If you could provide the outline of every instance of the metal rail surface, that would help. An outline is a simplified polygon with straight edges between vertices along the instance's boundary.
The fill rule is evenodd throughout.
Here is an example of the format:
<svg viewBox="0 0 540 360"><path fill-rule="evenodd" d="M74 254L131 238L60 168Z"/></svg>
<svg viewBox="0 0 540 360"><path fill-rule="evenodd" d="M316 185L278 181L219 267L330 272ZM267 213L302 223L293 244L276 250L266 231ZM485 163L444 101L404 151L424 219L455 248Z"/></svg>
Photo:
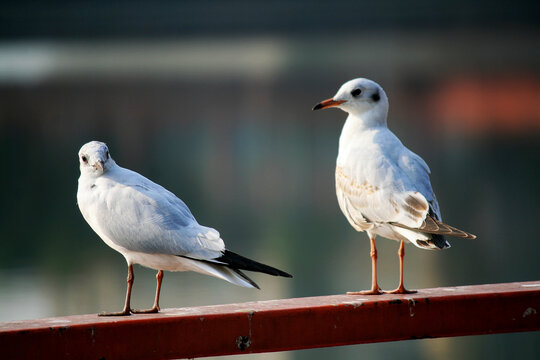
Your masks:
<svg viewBox="0 0 540 360"><path fill-rule="evenodd" d="M3 359L146 359L187 358L248 353L268 352L400 340L540 330L540 281L529 282L422 289L416 294L367 296L355 295L339 295L288 299L201 307L166 309L157 314L145 314L122 317L99 317L95 315L83 315L0 323L0 354Z"/></svg>

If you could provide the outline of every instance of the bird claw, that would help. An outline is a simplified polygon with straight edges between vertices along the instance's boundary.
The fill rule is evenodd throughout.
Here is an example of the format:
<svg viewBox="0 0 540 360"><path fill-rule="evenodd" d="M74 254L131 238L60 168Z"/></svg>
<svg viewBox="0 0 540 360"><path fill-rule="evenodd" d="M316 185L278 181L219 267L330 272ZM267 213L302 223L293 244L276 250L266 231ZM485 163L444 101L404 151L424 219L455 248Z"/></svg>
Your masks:
<svg viewBox="0 0 540 360"><path fill-rule="evenodd" d="M368 290L353 292L348 292L345 294L350 295L379 295L384 294L384 291L377 287L378 288Z"/></svg>
<svg viewBox="0 0 540 360"><path fill-rule="evenodd" d="M132 311L131 309L127 309L120 312L103 312L98 314L98 316L127 316L131 315Z"/></svg>
<svg viewBox="0 0 540 360"><path fill-rule="evenodd" d="M403 287L398 287L397 289L390 291L386 291L383 293L390 294L410 294L417 293L417 291L415 290L408 290Z"/></svg>
<svg viewBox="0 0 540 360"><path fill-rule="evenodd" d="M145 309L141 310L133 309L130 311L134 314L144 314L153 313L157 313L160 311L159 307L154 307L150 309Z"/></svg>

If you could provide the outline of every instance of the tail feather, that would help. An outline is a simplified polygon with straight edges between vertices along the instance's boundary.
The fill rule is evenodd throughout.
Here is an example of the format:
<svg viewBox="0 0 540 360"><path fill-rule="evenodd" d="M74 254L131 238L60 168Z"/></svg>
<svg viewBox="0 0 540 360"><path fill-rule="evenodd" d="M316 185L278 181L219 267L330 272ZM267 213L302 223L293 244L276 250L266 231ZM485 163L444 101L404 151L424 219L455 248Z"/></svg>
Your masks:
<svg viewBox="0 0 540 360"><path fill-rule="evenodd" d="M451 247L447 240L445 239L443 235L437 234L428 234L432 237L431 238L427 240L418 240L414 241L414 244L419 247L426 249L444 249L449 248Z"/></svg>
<svg viewBox="0 0 540 360"><path fill-rule="evenodd" d="M393 226L392 229L397 236L399 240L405 240L409 241L419 248L432 250L437 249L442 249L449 248L450 244L446 240L443 235L427 233L420 230L416 230L399 226Z"/></svg>
<svg viewBox="0 0 540 360"><path fill-rule="evenodd" d="M260 290L260 287L250 278L244 273L240 270L236 269L231 269L231 271L233 271L254 287Z"/></svg>
<svg viewBox="0 0 540 360"><path fill-rule="evenodd" d="M200 260L182 256L188 263L191 270L213 276L237 285L250 288L255 288L260 289L258 285L251 279L242 272L240 270L231 268L225 265L204 260Z"/></svg>

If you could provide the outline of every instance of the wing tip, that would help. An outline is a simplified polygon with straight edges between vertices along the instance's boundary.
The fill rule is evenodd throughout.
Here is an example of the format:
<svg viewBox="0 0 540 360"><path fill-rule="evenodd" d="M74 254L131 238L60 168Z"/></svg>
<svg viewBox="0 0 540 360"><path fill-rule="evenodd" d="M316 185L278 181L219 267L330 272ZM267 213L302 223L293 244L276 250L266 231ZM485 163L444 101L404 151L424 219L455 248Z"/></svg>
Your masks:
<svg viewBox="0 0 540 360"><path fill-rule="evenodd" d="M390 223L392 225L410 230L422 232L428 234L436 234L444 236L450 236L459 238L470 239L476 239L477 236L444 223L436 219L429 214L424 221L424 223L418 228L412 228L408 226L398 223Z"/></svg>
<svg viewBox="0 0 540 360"><path fill-rule="evenodd" d="M279 276L289 278L293 278L293 275L292 275L288 273L278 269L279 274L275 276Z"/></svg>
<svg viewBox="0 0 540 360"><path fill-rule="evenodd" d="M220 261L230 268L250 271L263 273L274 276L279 276L283 277L292 278L292 275L286 272L265 264L250 259L226 249L221 257L212 260L216 261Z"/></svg>
<svg viewBox="0 0 540 360"><path fill-rule="evenodd" d="M450 236L467 239L476 239L476 235L474 235L465 231L444 223L438 220L433 217L428 215L427 219L431 220L435 224L437 228L433 233L437 233Z"/></svg>

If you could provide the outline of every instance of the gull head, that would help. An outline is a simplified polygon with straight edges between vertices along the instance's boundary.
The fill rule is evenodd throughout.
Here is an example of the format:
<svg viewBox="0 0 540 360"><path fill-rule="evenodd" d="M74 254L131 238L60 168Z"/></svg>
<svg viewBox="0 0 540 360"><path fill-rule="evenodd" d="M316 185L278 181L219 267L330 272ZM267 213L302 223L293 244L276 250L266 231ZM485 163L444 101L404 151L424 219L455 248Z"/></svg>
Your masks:
<svg viewBox="0 0 540 360"><path fill-rule="evenodd" d="M385 121L389 106L386 94L380 85L371 80L363 78L357 78L344 83L337 92L334 97L323 101L314 106L314 110L336 107L354 116L361 117L369 115L383 120L380 121Z"/></svg>
<svg viewBox="0 0 540 360"><path fill-rule="evenodd" d="M108 148L105 143L97 141L91 141L82 146L78 154L81 174L87 174L95 176L99 176L108 171L115 163L113 159L110 156Z"/></svg>

